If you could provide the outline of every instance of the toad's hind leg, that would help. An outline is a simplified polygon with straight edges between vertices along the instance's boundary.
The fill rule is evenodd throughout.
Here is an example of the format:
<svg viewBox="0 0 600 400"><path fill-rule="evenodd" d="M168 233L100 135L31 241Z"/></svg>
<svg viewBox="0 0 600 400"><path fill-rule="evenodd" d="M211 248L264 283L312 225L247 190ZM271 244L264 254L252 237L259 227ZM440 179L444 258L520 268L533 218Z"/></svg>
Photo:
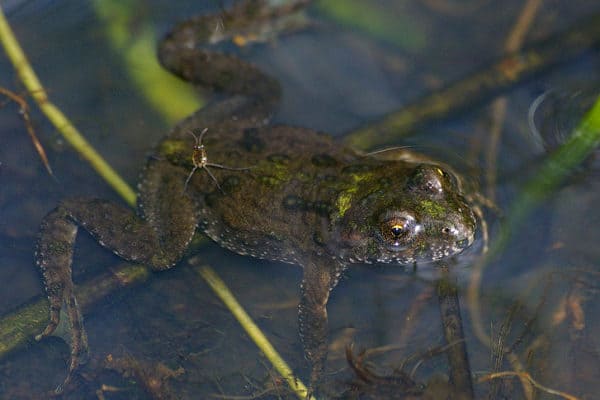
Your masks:
<svg viewBox="0 0 600 400"><path fill-rule="evenodd" d="M327 356L328 340L328 327L327 304L331 290L336 286L346 266L330 259L322 259L318 258L307 263L303 266L304 270L299 307L299 329L306 357L309 361L311 370L310 381L311 390L316 390L320 384Z"/></svg>
<svg viewBox="0 0 600 400"><path fill-rule="evenodd" d="M175 200L171 194L171 201L149 208L145 221L129 209L107 201L94 199L71 199L65 201L46 216L41 226L36 256L37 262L42 271L50 304L50 320L43 332L35 338L39 340L53 333L59 322L61 309L64 304L69 323L71 356L68 375L63 385L69 382L72 373L79 365L87 352L87 338L82 321L82 315L74 291L71 269L73 248L79 226L84 228L102 245L126 260L145 264L156 270L169 268L180 259L193 235L197 223L194 204L187 195L179 195ZM170 191L175 184L180 194L183 187L183 180L179 179L160 186L156 193L145 195L147 199L154 196L165 201L167 194L163 191Z"/></svg>
<svg viewBox="0 0 600 400"><path fill-rule="evenodd" d="M87 336L83 327L82 316L74 294L70 268L73 251L73 246L78 228L61 216L63 211L58 208L46 216L40 230L40 237L36 253L36 259L44 277L46 291L50 305L50 319L44 331L34 338L38 341L53 333L59 324L61 307L66 306L71 342L69 371L64 383L55 390L59 393L69 381L72 373L86 356L88 347Z"/></svg>

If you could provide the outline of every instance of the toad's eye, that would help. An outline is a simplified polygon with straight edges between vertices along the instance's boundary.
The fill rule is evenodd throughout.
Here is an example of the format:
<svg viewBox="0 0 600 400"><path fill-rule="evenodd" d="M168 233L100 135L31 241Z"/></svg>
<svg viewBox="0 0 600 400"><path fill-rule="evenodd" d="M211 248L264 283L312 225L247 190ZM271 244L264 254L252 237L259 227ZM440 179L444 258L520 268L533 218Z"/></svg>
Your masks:
<svg viewBox="0 0 600 400"><path fill-rule="evenodd" d="M407 244L412 238L416 232L416 224L413 216L404 212L393 212L391 213L387 213L381 218L380 225L380 234L383 240L388 244L394 246L401 246Z"/></svg>
<svg viewBox="0 0 600 400"><path fill-rule="evenodd" d="M405 226L406 225L395 224L397 225L393 225L390 229L392 235L396 237L398 237L404 232Z"/></svg>

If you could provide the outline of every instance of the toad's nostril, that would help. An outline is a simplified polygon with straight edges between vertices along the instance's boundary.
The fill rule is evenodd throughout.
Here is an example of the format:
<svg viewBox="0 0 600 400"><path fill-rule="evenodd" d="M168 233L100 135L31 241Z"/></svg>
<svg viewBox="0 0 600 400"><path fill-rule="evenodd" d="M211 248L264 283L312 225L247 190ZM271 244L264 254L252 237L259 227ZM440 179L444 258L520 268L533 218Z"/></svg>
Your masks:
<svg viewBox="0 0 600 400"><path fill-rule="evenodd" d="M460 233L463 232L462 226L450 225L449 225L442 228L441 231L444 235L455 237L460 237L464 236Z"/></svg>
<svg viewBox="0 0 600 400"><path fill-rule="evenodd" d="M471 241L467 238L455 242L456 247L460 249L463 249L469 246Z"/></svg>

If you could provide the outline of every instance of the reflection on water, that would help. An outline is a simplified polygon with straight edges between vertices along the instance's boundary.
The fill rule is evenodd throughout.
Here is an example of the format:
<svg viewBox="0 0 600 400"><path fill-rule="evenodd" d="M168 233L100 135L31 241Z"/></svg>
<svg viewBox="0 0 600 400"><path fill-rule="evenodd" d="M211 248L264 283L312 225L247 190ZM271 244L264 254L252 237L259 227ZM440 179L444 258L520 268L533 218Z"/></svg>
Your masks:
<svg viewBox="0 0 600 400"><path fill-rule="evenodd" d="M321 4L309 10L317 25L255 47L236 50L282 81L284 94L277 121L310 127L341 135L499 56L503 42L520 9L521 2L505 2L503 12L486 0L459 13L435 6L446 2L372 2L349 19ZM598 347L598 247L600 216L596 206L600 193L594 169L579 171L568 184L526 218L513 240L485 271L480 290L481 324L495 343L502 343L504 351L476 339L470 305L464 297L477 248L455 260L471 370L480 373L517 370L513 356L540 383L584 398L598 391L599 360ZM292 399L272 369L193 269L184 265L154 277L148 285L110 297L85 318L93 355L70 398L93 398L104 383L104 398L201 398L208 394L249 395L263 393ZM108 39L105 23L98 19L91 4L76 2L4 2L8 16L32 63L53 98L115 168L134 184L148 152L170 126L142 95L126 70L126 63ZM422 356L424 351L444 344L432 267L356 267L349 270L329 304L331 339L328 371L333 393L341 393L355 376L348 368L344 347L353 342L357 353L364 347L378 377L389 377L413 354L423 358L410 379L429 384L449 372L445 355ZM49 179L32 148L14 104L1 102L0 115L0 281L0 311L6 312L41 294L43 289L32 255L39 222L63 197L87 195L120 201L80 158L73 154L34 107L33 114L36 129L50 157L58 181ZM297 333L296 311L301 273L297 267L246 259L207 243L195 259L215 267L286 360L305 379L308 372ZM506 210L517 190L521 178L534 170L537 152L528 138L527 111L541 89L580 83L581 75L598 80L598 53L593 53L509 93L505 127L499 150L497 200L499 210ZM0 362L0 398L34 398L63 380L69 348L58 339L33 344ZM452 162L453 156L465 159L465 171L474 181L481 178L480 156L488 141L489 109L485 107L425 128L424 133L410 139L409 144ZM220 4L171 3L152 0L127 26L131 39L149 22L161 33L192 11L216 11ZM542 8L530 32L533 39L571 25L579 16L599 11L592 2L555 2ZM83 281L119 261L84 236L79 240L74 263L76 280ZM476 396L521 398L525 387L517 380L494 379L489 383L475 383ZM395 37L394 24L386 26L381 14L413 19L415 41L381 39ZM21 90L6 59L0 56L0 85L17 92ZM492 242L502 222L502 212L487 212Z"/></svg>

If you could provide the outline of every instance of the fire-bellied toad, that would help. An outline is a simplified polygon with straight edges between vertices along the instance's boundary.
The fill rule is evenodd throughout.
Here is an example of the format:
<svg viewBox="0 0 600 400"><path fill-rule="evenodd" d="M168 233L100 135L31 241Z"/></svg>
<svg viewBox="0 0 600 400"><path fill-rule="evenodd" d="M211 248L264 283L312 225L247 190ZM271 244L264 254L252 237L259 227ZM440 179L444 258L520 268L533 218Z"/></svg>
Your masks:
<svg viewBox="0 0 600 400"><path fill-rule="evenodd" d="M63 303L70 323L71 347L70 376L87 350L87 341L80 311L75 298L71 276L72 252L78 228L83 227L103 246L127 260L146 264L155 270L169 269L179 261L198 227L223 247L240 254L301 265L304 271L299 309L299 328L306 355L311 364L311 384L318 382L326 357L327 316L326 305L330 294L348 263L385 263L404 264L437 260L459 253L473 242L476 220L455 174L443 165L407 151L367 155L359 153L323 134L296 127L268 125L269 116L278 100L280 91L277 82L253 66L234 57L199 47L227 35L227 31L215 30L218 21L226 28L242 28L249 23L273 17L282 10L268 11L261 1L245 1L220 17L200 16L183 22L164 38L159 47L159 59L165 67L185 80L230 94L229 98L211 104L181 122L156 148L155 155L149 158L140 183L137 213L123 206L99 199L68 199L46 216L42 224L36 258L43 273L50 302L50 322L38 340L55 331Z"/></svg>

